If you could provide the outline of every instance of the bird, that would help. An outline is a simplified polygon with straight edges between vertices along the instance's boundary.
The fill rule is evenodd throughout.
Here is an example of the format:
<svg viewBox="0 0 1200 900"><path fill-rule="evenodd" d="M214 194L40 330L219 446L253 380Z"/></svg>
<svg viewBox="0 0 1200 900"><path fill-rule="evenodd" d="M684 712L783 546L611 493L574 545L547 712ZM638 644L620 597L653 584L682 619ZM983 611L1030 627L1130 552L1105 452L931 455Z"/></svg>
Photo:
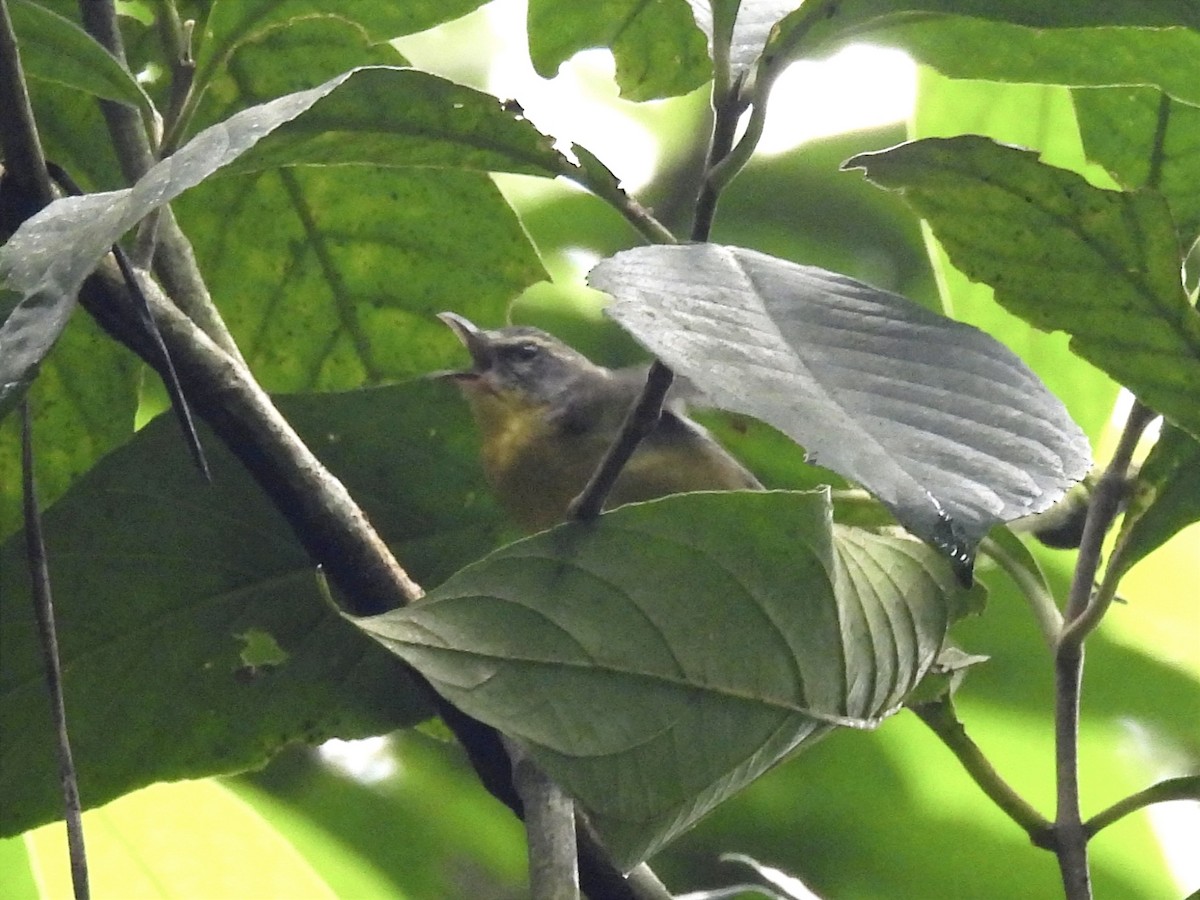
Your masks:
<svg viewBox="0 0 1200 900"><path fill-rule="evenodd" d="M441 374L455 383L467 401L480 435L483 473L502 507L526 532L542 531L567 519L573 499L582 491L617 434L646 380L646 367L611 369L597 364L564 342L538 328L517 325L486 331L455 312L442 312L437 317L453 331L471 355L471 368ZM681 400L669 396L658 421L623 468L607 500L605 508L691 491L762 489L760 482L701 426L686 415Z"/></svg>

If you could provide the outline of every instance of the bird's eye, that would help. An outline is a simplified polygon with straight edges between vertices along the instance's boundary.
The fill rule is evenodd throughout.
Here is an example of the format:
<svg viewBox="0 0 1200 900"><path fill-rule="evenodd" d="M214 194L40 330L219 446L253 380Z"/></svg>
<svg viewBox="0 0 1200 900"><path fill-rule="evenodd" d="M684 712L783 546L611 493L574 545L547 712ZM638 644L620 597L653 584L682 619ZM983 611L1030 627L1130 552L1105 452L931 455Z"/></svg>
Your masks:
<svg viewBox="0 0 1200 900"><path fill-rule="evenodd" d="M537 344L531 343L521 343L513 346L510 351L510 355L514 360L524 362L532 360L539 354L541 349Z"/></svg>

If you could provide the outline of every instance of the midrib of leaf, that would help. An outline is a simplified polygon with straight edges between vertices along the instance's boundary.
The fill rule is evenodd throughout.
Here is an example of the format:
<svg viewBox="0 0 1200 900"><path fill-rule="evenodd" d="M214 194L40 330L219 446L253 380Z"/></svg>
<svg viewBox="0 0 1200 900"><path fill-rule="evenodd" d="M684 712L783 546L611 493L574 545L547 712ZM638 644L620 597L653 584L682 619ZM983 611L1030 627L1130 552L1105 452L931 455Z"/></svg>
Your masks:
<svg viewBox="0 0 1200 900"><path fill-rule="evenodd" d="M866 730L874 729L887 716L851 717L817 711L789 700L763 695L753 695L722 684L707 684L659 673L650 673L609 663L582 662L508 654L503 655L455 648L436 647L388 636L384 640L391 644L412 647L423 653L443 653L457 659L468 659L480 662L493 662L510 665L516 664L530 667L554 670L569 669L639 680L670 687L679 690L707 695L803 716L827 724ZM457 687L469 693L473 689Z"/></svg>
<svg viewBox="0 0 1200 900"><path fill-rule="evenodd" d="M288 168L278 168L276 172L306 236L305 246L312 251L330 288L330 293L343 329L349 335L369 382L383 381L382 373L373 361L369 339L359 321L356 307L350 296L336 262L330 254L324 234L319 227L294 172ZM242 65L235 56L228 65L228 72L243 101L241 109L263 102L252 89ZM340 338L337 333L332 333L325 344L324 352L314 357L308 383L315 384L322 367ZM268 328L269 318L265 317L260 321L260 329Z"/></svg>

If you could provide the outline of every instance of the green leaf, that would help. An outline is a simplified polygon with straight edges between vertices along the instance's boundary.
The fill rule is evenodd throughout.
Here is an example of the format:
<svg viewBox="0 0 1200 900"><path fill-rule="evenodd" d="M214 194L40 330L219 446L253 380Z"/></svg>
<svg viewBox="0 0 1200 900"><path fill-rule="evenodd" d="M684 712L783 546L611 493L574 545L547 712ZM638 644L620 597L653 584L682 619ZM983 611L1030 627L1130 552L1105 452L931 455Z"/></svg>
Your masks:
<svg viewBox="0 0 1200 900"><path fill-rule="evenodd" d="M192 239L210 289L258 378L272 390L342 389L450 366L460 347L433 314L451 307L481 322L501 323L511 297L546 275L524 229L490 178L481 172L441 168L486 162L528 170L531 156L553 161L558 158L535 128L503 111L492 97L410 70L372 68L359 71L347 82L348 100L309 111L320 118L319 129L336 130L342 162L375 162L395 167L314 165L209 182L177 203L176 210ZM391 47L365 48L357 30L320 19L296 23L241 45L197 114L203 120L223 120L237 109L309 82L315 83L345 68L352 59L382 60L396 57ZM268 151L281 164L334 162L320 136L301 130ZM456 133L442 127L461 112L463 123ZM395 101L411 92L412 104Z"/></svg>
<svg viewBox="0 0 1200 900"><path fill-rule="evenodd" d="M1163 197L1151 192L1112 192L1092 186L1079 175L1040 163L1034 153L973 136L915 141L883 152L859 155L845 165L862 167L877 185L902 191L907 201L928 222L956 266L972 279L991 284L998 302L1039 328L1070 332L1072 349L1134 391L1141 399L1195 435L1200 432L1200 317L1188 302L1180 281L1181 249Z"/></svg>
<svg viewBox="0 0 1200 900"><path fill-rule="evenodd" d="M1193 60L1200 54L1200 32L1184 28L1101 27L1058 28L1028 27L977 18L953 17L902 19L870 32L871 42L899 47L923 63L952 78L1024 83L1083 86L1156 85L1176 98L1193 103L1200 102L1200 83L1196 78ZM1048 14L1086 15L1098 4L1043 4ZM1155 13L1154 4L1142 4L1127 19Z"/></svg>
<svg viewBox="0 0 1200 900"><path fill-rule="evenodd" d="M149 98L127 69L78 25L31 0L15 0L10 5L13 26L19 41L22 65L27 76L59 83L94 96L125 103L138 109L148 122L158 117Z"/></svg>
<svg viewBox="0 0 1200 900"><path fill-rule="evenodd" d="M980 28L992 28L993 44L983 53L984 59L1002 54L1007 45L999 41L1003 33L995 25L1019 26L1039 32L1028 36L1029 42L1047 30L1116 27L1166 29L1176 26L1200 28L1200 11L1188 4L1157 4L1134 0L1109 0L1103 3L1045 3L1038 0L874 0L810 0L786 18L772 34L763 55L763 66L768 73L778 73L794 58L811 58L868 34L900 24L911 23L914 35L928 29L928 47L937 47L938 58L962 59L965 54L936 31L945 25L949 16L981 20Z"/></svg>
<svg viewBox="0 0 1200 900"><path fill-rule="evenodd" d="M858 482L878 496L904 526L949 554L964 575L970 570L976 543L993 524L1046 509L1086 472L1091 464L1086 441L1060 404L1012 353L981 331L930 312L906 298L818 268L801 266L749 250L712 245L642 247L615 255L592 270L589 283L615 296L609 313L666 364L694 382L714 405L761 418L805 447L813 461Z"/></svg>
<svg viewBox="0 0 1200 900"><path fill-rule="evenodd" d="M230 163L275 128L298 115L349 78L352 73L344 73L311 90L297 92L245 110L197 135L193 140L170 157L150 168L131 189L58 199L25 222L0 251L0 277L5 285L33 301L75 295L84 279L119 238L145 216Z"/></svg>
<svg viewBox="0 0 1200 900"><path fill-rule="evenodd" d="M1126 515L1120 539L1120 557L1121 571L1126 571L1188 525L1200 520L1200 444L1190 434L1168 424L1139 471L1135 496Z"/></svg>
<svg viewBox="0 0 1200 900"><path fill-rule="evenodd" d="M610 47L616 61L616 80L622 96L634 102L680 95L695 89L711 77L711 67L703 35L696 25L686 0L606 0L584 4L561 3L556 0L529 0L528 30L531 59L538 74L545 78L554 78L560 65L579 51L591 47Z"/></svg>
<svg viewBox="0 0 1200 900"><path fill-rule="evenodd" d="M1200 235L1200 108L1176 101L1154 88L1126 87L1072 91L1084 146L1090 159L1103 165L1118 183L1127 190L1147 187L1158 191L1165 197L1185 246Z"/></svg>
<svg viewBox="0 0 1200 900"><path fill-rule="evenodd" d="M224 170L222 174L236 174L283 166L320 165L420 166L509 172L552 177L571 171L570 162L554 149L552 140L518 114L507 111L495 97L418 70L378 67L359 69L343 87L323 98L305 115L276 130L250 152Z"/></svg>
<svg viewBox="0 0 1200 900"><path fill-rule="evenodd" d="M816 739L835 724L869 728L896 709L936 657L949 622L962 614L960 595L945 563L918 541L831 526L828 493L779 492L696 493L623 507L590 524L571 523L503 548L455 575L424 600L403 610L355 621L358 626L419 669L455 705L526 744L551 777L580 800L623 868L642 860L799 746Z"/></svg>
<svg viewBox="0 0 1200 900"><path fill-rule="evenodd" d="M141 369L131 353L110 339L88 316L75 316L50 354L40 365L37 379L27 394L32 412L35 470L39 500L43 507L52 503L99 458L125 441L133 431ZM0 422L0 541L20 527L22 490L19 416L12 415Z"/></svg>
<svg viewBox="0 0 1200 900"><path fill-rule="evenodd" d="M204 186L178 205L179 218L195 239L196 255L242 350L261 381L271 390L336 390L407 377L449 366L460 359L461 347L434 316L447 307L499 326L510 297L545 275L517 217L488 176L481 173L421 169L377 170L358 168L285 170L245 179L222 179Z"/></svg>
<svg viewBox="0 0 1200 900"><path fill-rule="evenodd" d="M393 658L365 641L323 601L311 563L284 520L231 455L211 436L205 442L215 480L206 486L188 463L174 422L162 416L94 468L45 514L45 524L73 746L85 802L94 806L149 782L239 771L257 766L289 741L376 734L423 718L425 708ZM418 382L374 391L280 399L280 408L319 456L361 501L370 520L397 549L413 577L436 582L496 543L501 518L481 488L473 430L452 387L437 382ZM0 744L6 749L0 760L0 833L11 834L62 814L25 563L23 534L0 545ZM261 647L269 636L282 654L247 653L247 634Z"/></svg>
<svg viewBox="0 0 1200 900"><path fill-rule="evenodd" d="M189 781L151 786L84 815L83 822L87 843L90 886L97 896L333 897L331 887L278 830L248 803L216 781ZM25 839L31 867L37 872L41 898L72 896L65 832L60 822L32 831ZM361 879L377 891L390 886L378 875Z"/></svg>
<svg viewBox="0 0 1200 900"><path fill-rule="evenodd" d="M1069 89L1054 86L947 79L929 68L919 69L918 105L909 128L909 138L950 137L962 134L980 134L1002 143L1037 149L1045 163L1079 172L1095 185L1118 187L1101 167L1087 162L1074 120L1074 110ZM1064 403L1094 444L1101 440L1110 421L1120 385L1070 350L1068 334L1042 332L996 303L989 285L971 281L953 266L937 240L926 230L926 250L936 273L944 313L1001 338L1007 346L1020 356ZM884 197L904 203L899 194L888 193Z"/></svg>
<svg viewBox="0 0 1200 900"><path fill-rule="evenodd" d="M360 31L367 42L379 44L404 35L421 31L463 15L481 5L480 0L408 0L402 3L380 3L375 0L342 0L334 7L323 0L224 0L213 5L200 34L195 83L199 90L205 90L240 46L248 42L260 40L270 32L290 29L317 20L332 28L347 24Z"/></svg>

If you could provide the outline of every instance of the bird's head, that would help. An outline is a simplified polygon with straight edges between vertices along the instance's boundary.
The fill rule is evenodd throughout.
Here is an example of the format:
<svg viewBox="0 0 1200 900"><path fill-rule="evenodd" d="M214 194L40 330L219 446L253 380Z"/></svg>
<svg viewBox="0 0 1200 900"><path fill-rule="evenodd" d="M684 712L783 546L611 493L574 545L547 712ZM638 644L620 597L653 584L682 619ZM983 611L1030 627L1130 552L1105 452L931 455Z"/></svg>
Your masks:
<svg viewBox="0 0 1200 900"><path fill-rule="evenodd" d="M453 330L471 355L471 369L448 373L447 377L455 381L479 413L512 413L522 410L543 410L559 406L565 398L589 382L606 376L607 371L558 339L537 328L518 326L489 330L482 329L458 314L444 311L437 316Z"/></svg>

